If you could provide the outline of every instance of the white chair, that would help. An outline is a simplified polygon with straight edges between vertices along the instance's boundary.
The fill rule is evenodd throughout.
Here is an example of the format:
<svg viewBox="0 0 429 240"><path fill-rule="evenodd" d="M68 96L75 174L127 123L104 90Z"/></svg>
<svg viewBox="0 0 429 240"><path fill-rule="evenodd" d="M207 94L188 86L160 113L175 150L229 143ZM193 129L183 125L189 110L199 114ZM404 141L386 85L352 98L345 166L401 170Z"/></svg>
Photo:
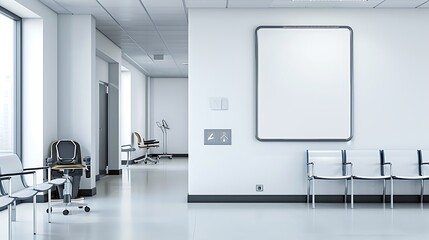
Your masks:
<svg viewBox="0 0 429 240"><path fill-rule="evenodd" d="M383 150L383 158L385 163L391 163L391 172L392 176L391 185L391 208L393 208L394 180L421 180L421 188L420 197L421 203L423 199L424 184L424 180L429 179L429 175L424 176L420 175L421 169L421 161L419 158L419 151L415 150Z"/></svg>
<svg viewBox="0 0 429 240"><path fill-rule="evenodd" d="M390 164L382 163L381 152L380 150L345 150L345 158L346 162L351 162L353 165L353 172L352 179L371 180L383 180L383 203L385 203L386 187L386 180L391 179Z"/></svg>
<svg viewBox="0 0 429 240"><path fill-rule="evenodd" d="M351 163L345 162L343 155L343 151L339 150L327 151L319 151L307 150L307 203L309 203L310 188L312 195L312 207L315 208L315 180L345 180L345 194L344 199L345 203L347 200L348 184L349 179L351 183L351 197L353 198L353 189L352 168ZM351 206L353 209L353 199L351 201L352 205ZM348 164L351 167L347 167ZM312 183L310 187L310 182Z"/></svg>
<svg viewBox="0 0 429 240"><path fill-rule="evenodd" d="M418 150L419 158L419 175L422 176L429 176L429 150ZM421 190L421 201L423 204L424 200L423 198L424 196L424 190L425 186L424 184L424 180L422 180L421 184L422 189Z"/></svg>
<svg viewBox="0 0 429 240"><path fill-rule="evenodd" d="M11 205L14 203L15 199L7 195L0 195L0 208L3 208L8 207L8 240L11 240L12 238L12 222ZM0 177L0 181L5 180L10 180L11 177ZM11 184L9 184L9 193L11 190Z"/></svg>
<svg viewBox="0 0 429 240"><path fill-rule="evenodd" d="M51 182L46 182L39 184L35 184L37 183L36 170L48 169L48 167L31 168L23 169L22 164L20 160L16 154L8 154L0 156L0 177L11 177L11 180L3 180L1 183L2 190L16 200L25 200L32 198L33 202L33 234L36 234L36 196L38 192L45 192L51 189L54 185L60 185L64 183L64 181L59 179L59 180ZM33 175L32 186L28 186L23 176L29 174ZM12 221L16 221L16 201L15 201L12 207ZM10 190L6 190L8 185L8 184L12 184ZM49 209L51 204L49 197L48 203ZM50 221L50 214L49 216L49 223Z"/></svg>

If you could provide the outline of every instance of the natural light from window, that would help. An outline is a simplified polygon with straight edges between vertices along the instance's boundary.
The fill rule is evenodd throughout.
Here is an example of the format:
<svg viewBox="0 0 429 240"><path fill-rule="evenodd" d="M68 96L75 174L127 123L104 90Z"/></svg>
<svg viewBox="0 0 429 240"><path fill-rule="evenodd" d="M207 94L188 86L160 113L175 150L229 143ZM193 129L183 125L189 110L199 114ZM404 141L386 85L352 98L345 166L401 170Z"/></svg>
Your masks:
<svg viewBox="0 0 429 240"><path fill-rule="evenodd" d="M15 20L0 14L0 87L0 152L14 152L15 113L14 110L15 100L14 73L15 59L14 52L15 48L14 44L15 40Z"/></svg>

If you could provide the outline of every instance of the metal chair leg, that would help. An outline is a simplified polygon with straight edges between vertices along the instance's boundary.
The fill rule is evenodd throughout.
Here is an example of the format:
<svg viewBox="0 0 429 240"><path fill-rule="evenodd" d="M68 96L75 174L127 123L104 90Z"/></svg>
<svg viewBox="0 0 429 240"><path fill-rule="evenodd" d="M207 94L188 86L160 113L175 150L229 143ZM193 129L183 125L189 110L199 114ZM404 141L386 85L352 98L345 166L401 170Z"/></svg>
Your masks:
<svg viewBox="0 0 429 240"><path fill-rule="evenodd" d="M307 205L309 202L310 188L310 180L308 177L307 182L307 200L306 198L307 201Z"/></svg>
<svg viewBox="0 0 429 240"><path fill-rule="evenodd" d="M8 207L8 240L12 240L12 207L10 204Z"/></svg>
<svg viewBox="0 0 429 240"><path fill-rule="evenodd" d="M348 187L348 182L347 181L349 180L345 179L345 190L344 199L344 203L347 203L347 199Z"/></svg>
<svg viewBox="0 0 429 240"><path fill-rule="evenodd" d="M37 228L36 221L36 210L37 212L36 206L37 208L36 203L36 198L37 194L33 196L33 234L36 235L36 226Z"/></svg>
<svg viewBox="0 0 429 240"><path fill-rule="evenodd" d="M314 210L315 206L315 180L316 179L312 178L312 207Z"/></svg>
<svg viewBox="0 0 429 240"><path fill-rule="evenodd" d="M51 223L51 216L52 212L51 207L51 203L52 191L50 188L48 191L48 223Z"/></svg>
<svg viewBox="0 0 429 240"><path fill-rule="evenodd" d="M382 201L384 205L385 201L386 195L385 197L386 193L386 179L383 179L383 200Z"/></svg>
<svg viewBox="0 0 429 240"><path fill-rule="evenodd" d="M351 187L351 207L353 210L354 206L354 194L353 190L354 192L353 185L353 178L350 179Z"/></svg>
<svg viewBox="0 0 429 240"><path fill-rule="evenodd" d="M420 201L422 205L424 200L423 198L425 197L423 197L424 195L423 196L424 192L424 181L422 178L421 183L421 192Z"/></svg>
<svg viewBox="0 0 429 240"><path fill-rule="evenodd" d="M391 180L391 200L390 198L391 203L391 207L393 210L393 196L394 188L393 187L394 183L393 182L393 178L391 178L390 182Z"/></svg>
<svg viewBox="0 0 429 240"><path fill-rule="evenodd" d="M11 213L12 211L11 215L12 213L12 217L11 217L13 222L17 221L16 220L16 201L14 201L14 204L13 202Z"/></svg>

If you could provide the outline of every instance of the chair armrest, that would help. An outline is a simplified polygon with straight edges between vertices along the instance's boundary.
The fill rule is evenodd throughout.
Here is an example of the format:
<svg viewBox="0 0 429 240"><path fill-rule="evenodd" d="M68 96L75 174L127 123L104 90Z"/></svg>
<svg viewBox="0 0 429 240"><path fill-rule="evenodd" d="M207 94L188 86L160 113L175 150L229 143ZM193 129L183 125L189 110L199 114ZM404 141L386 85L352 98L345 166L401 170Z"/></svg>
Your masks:
<svg viewBox="0 0 429 240"><path fill-rule="evenodd" d="M10 175L9 177L0 177L0 181L5 180L9 180L8 194L7 194L10 198L10 196L12 189L12 183Z"/></svg>
<svg viewBox="0 0 429 240"><path fill-rule="evenodd" d="M9 180L12 178L10 177L0 177L0 181L5 180Z"/></svg>
<svg viewBox="0 0 429 240"><path fill-rule="evenodd" d="M23 169L23 171L29 171L36 170L47 169L50 167L46 166L44 166L42 167L28 168Z"/></svg>
<svg viewBox="0 0 429 240"><path fill-rule="evenodd" d="M421 165L429 165L429 162L422 162Z"/></svg>
<svg viewBox="0 0 429 240"><path fill-rule="evenodd" d="M34 174L37 172L33 171L28 171L30 172L18 172L14 173L0 174L0 177L5 177L14 176L25 175L30 174Z"/></svg>
<svg viewBox="0 0 429 240"><path fill-rule="evenodd" d="M126 148L126 147L130 148L133 146L130 144L125 144L127 145L122 145L121 148Z"/></svg>
<svg viewBox="0 0 429 240"><path fill-rule="evenodd" d="M351 162L345 162L344 165L348 166L346 165L350 165L350 175L353 176L353 163ZM346 174L347 172L347 167L346 169Z"/></svg>
<svg viewBox="0 0 429 240"><path fill-rule="evenodd" d="M382 163L383 167L385 165L389 165L389 176L392 176L392 163L388 162Z"/></svg>
<svg viewBox="0 0 429 240"><path fill-rule="evenodd" d="M307 174L308 178L310 178L314 176L314 164L313 162L309 162L308 164L307 162ZM310 173L310 165L311 167L311 176Z"/></svg>

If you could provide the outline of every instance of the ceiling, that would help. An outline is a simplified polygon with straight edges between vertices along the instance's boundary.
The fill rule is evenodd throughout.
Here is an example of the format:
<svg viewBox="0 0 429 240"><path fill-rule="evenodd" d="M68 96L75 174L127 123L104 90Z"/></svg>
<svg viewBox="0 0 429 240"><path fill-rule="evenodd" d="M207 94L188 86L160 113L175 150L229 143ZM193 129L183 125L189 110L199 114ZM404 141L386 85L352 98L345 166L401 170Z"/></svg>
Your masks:
<svg viewBox="0 0 429 240"><path fill-rule="evenodd" d="M92 14L96 20L96 28L122 49L124 58L140 69L147 75L153 77L188 77L188 8L195 8L429 8L429 0L371 0L365 1L351 0L243 0L38 0L59 14ZM164 60L154 60L154 55L164 54Z"/></svg>

